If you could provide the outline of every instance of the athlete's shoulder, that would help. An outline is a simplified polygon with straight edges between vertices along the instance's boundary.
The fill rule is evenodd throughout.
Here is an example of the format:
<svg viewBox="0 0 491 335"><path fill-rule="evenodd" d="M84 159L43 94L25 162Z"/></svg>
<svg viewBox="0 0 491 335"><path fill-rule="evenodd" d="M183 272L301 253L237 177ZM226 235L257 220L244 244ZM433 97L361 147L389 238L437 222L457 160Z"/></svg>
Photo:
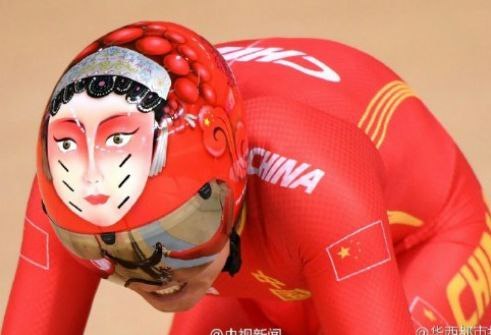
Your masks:
<svg viewBox="0 0 491 335"><path fill-rule="evenodd" d="M301 247L305 255L315 255L320 247L339 236L340 231L350 231L376 216L371 211L379 208L381 199L379 193L384 187L385 170L383 162L378 151L365 133L354 125L322 111L281 97L259 97L245 102L250 142L250 150L248 164L248 207L251 217L256 219L269 237L282 236L287 249Z"/></svg>
<svg viewBox="0 0 491 335"><path fill-rule="evenodd" d="M338 42L328 40L305 38L269 38L252 40L227 42L216 46L230 66L235 76L242 95L246 99L264 95L287 97L337 116L352 123L358 122L364 110L371 100L382 87L388 83L400 81L400 77L381 62L369 55L357 49Z"/></svg>
<svg viewBox="0 0 491 335"><path fill-rule="evenodd" d="M216 47L226 60L233 63L245 63L249 62L266 64L272 63L289 67L317 77L322 80L334 82L340 82L343 76L352 73L362 76L366 73L385 71L393 75L394 73L379 60L370 54L355 47L334 40L315 38L291 38L274 37L268 38L232 41L220 43ZM316 76L315 70L323 70L323 74L319 72Z"/></svg>
<svg viewBox="0 0 491 335"><path fill-rule="evenodd" d="M280 193L288 189L300 188L295 194L302 196L298 192L312 194L315 189L321 189L316 192L321 193L333 190L326 184L331 184L336 180L342 183L349 183L350 173L354 170L353 163L362 162L365 166L372 165L381 173L383 168L379 153L364 132L353 124L310 106L280 96L263 96L244 101L246 120L250 144L249 167L248 174L257 176L257 182L264 183L264 187L272 187ZM325 175L329 175L326 181L323 181Z"/></svg>

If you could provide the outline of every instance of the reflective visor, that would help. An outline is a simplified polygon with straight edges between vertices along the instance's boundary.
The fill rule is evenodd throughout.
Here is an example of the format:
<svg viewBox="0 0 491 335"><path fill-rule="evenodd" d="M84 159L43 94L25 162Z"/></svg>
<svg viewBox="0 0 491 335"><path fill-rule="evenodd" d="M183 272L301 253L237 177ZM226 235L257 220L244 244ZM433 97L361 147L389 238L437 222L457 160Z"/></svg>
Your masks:
<svg viewBox="0 0 491 335"><path fill-rule="evenodd" d="M229 188L223 183L214 181L208 183L192 198L175 210L164 217L129 231L100 234L84 234L72 232L62 228L51 220L55 231L64 246L79 258L107 268L109 275L108 279L127 285L133 281L156 283L168 281L173 270L196 267L212 262L225 244L232 227L233 213L233 201Z"/></svg>

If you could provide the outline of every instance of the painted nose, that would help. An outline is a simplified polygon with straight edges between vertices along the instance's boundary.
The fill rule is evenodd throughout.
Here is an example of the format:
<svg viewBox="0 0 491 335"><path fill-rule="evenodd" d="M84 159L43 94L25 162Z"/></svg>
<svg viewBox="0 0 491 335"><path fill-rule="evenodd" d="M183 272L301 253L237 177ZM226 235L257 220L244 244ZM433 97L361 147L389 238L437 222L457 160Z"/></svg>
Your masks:
<svg viewBox="0 0 491 335"><path fill-rule="evenodd" d="M90 184L95 184L99 183L103 181L103 177L102 175L95 166L91 167L89 165L89 167L85 176L85 182L89 183Z"/></svg>
<svg viewBox="0 0 491 335"><path fill-rule="evenodd" d="M102 182L104 179L102 174L98 168L93 154L89 154L88 164L86 173L84 177L85 182L89 183L90 184L96 184Z"/></svg>

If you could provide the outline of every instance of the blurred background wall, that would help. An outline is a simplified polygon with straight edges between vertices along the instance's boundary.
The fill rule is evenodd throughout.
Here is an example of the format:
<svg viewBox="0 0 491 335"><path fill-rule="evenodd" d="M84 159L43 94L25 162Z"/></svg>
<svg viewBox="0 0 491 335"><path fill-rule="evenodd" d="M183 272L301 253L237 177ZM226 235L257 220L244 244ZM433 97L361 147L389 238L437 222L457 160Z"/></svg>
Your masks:
<svg viewBox="0 0 491 335"><path fill-rule="evenodd" d="M167 20L179 22L199 32L213 42L256 37L287 36L320 37L337 40L361 49L382 60L406 79L455 139L474 168L488 195L491 191L491 133L488 128L491 118L491 19L491 2L487 0L435 0L431 1L359 0L350 1L314 0L291 1L269 0L230 1L222 0L193 1L143 0L134 1L108 0L63 1L59 0L29 1L0 0L0 110L2 117L0 121L0 211L2 218L0 225L1 246L0 261L0 316L3 316L16 265L21 239L24 209L29 188L35 169L35 144L38 126L43 108L57 79L70 60L86 45L94 39L119 26L138 20ZM171 316L155 311L134 293L110 283L102 282L86 330L86 334L166 334Z"/></svg>

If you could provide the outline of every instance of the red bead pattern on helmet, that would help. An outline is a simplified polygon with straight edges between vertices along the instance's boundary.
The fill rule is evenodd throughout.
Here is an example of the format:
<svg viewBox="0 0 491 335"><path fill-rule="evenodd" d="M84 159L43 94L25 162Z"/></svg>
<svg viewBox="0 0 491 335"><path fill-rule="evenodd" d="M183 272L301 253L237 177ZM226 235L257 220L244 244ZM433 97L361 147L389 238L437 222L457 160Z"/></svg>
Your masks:
<svg viewBox="0 0 491 335"><path fill-rule="evenodd" d="M172 53L164 57L164 66L171 72L177 75L184 76L190 73L190 67L188 62L184 57L179 54L175 53Z"/></svg>
<svg viewBox="0 0 491 335"><path fill-rule="evenodd" d="M187 58L192 61L196 61L198 57L196 53L193 49L188 46L184 45L179 45L177 48L177 50L182 56Z"/></svg>
<svg viewBox="0 0 491 335"><path fill-rule="evenodd" d="M163 35L167 29L166 25L162 23L158 22L151 22L144 25L145 29L145 35L154 35L152 34L159 35Z"/></svg>
<svg viewBox="0 0 491 335"><path fill-rule="evenodd" d="M207 103L212 104L214 104L216 99L215 93L212 87L212 86L207 83L202 83L200 86L200 92L203 97Z"/></svg>
<svg viewBox="0 0 491 335"><path fill-rule="evenodd" d="M186 34L176 31L173 25L162 22L139 22L134 24L121 28L110 33L90 45L79 54L75 61L77 62L101 48L116 45L133 49L162 65L170 73L172 84L163 113L171 119L170 128L178 132L191 126L184 116L191 113L200 118L200 125L203 130L203 142L208 152L216 157L223 155L226 150L226 145L230 146L234 166L233 173L240 177L245 176L246 139L240 127L234 131L227 128L230 123L225 121L226 113L232 110L235 105L232 89L230 90L223 105L217 106L217 95L211 82L213 71L207 66L211 62L226 75L228 86L235 87L234 79L228 67L224 61L207 41L199 36L192 36L194 44L189 42ZM207 59L200 58L200 50L195 50L196 40L207 53Z"/></svg>
<svg viewBox="0 0 491 335"><path fill-rule="evenodd" d="M165 33L165 37L171 41L177 43L184 43L186 42L186 38L177 32L168 31Z"/></svg>
<svg viewBox="0 0 491 335"><path fill-rule="evenodd" d="M210 80L211 80L211 75L204 65L198 62L195 62L191 65L193 70L202 81L206 82Z"/></svg>
<svg viewBox="0 0 491 335"><path fill-rule="evenodd" d="M217 52L214 52L214 48L207 40L202 37L198 35L197 38L198 38L211 56L212 54L214 58L213 61L218 67L221 71L226 74L229 86L234 87L236 86L235 79L232 73L230 68L223 57Z"/></svg>
<svg viewBox="0 0 491 335"><path fill-rule="evenodd" d="M194 82L187 78L183 77L176 80L174 86L174 90L178 98L185 102L190 103L194 103L198 100L199 96L199 91Z"/></svg>
<svg viewBox="0 0 491 335"><path fill-rule="evenodd" d="M82 50L75 58L74 62L77 62L81 60L87 56L93 53L98 50L101 46L102 45L98 42L100 41L95 41Z"/></svg>
<svg viewBox="0 0 491 335"><path fill-rule="evenodd" d="M106 46L115 45L121 45L135 40L143 35L143 29L139 27L126 27L115 31L109 34L104 37L103 42Z"/></svg>
<svg viewBox="0 0 491 335"><path fill-rule="evenodd" d="M169 41L163 38L156 36L146 36L136 41L136 49L143 54L152 55L162 55L167 53L172 50L172 46Z"/></svg>

